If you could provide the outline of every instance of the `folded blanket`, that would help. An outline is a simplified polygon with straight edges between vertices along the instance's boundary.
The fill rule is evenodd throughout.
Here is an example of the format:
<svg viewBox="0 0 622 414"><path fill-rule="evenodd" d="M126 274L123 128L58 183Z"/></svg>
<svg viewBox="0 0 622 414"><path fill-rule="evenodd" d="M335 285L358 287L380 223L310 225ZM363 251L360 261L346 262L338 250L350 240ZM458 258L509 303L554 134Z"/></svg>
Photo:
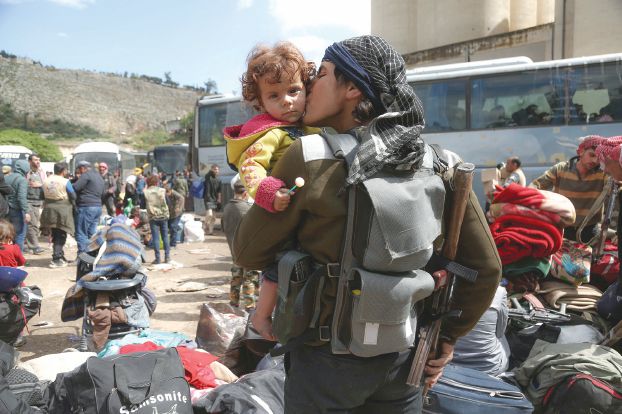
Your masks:
<svg viewBox="0 0 622 414"><path fill-rule="evenodd" d="M547 303L555 309L560 309L562 303L566 304L568 310L586 311L596 309L596 302L602 297L602 292L597 288L589 284L585 284L578 286L574 286L567 283L554 281L550 281L541 283L541 288L538 293L543 296Z"/></svg>
<svg viewBox="0 0 622 414"><path fill-rule="evenodd" d="M537 208L532 208L517 204L507 203L496 203L490 205L488 216L494 219L507 214L518 215L529 217L548 222L562 228L570 225L574 223L573 217L560 216L559 214Z"/></svg>
<svg viewBox="0 0 622 414"><path fill-rule="evenodd" d="M534 188L524 187L512 182L507 188L499 187L493 200L493 204L508 203L540 210L560 216L558 224L564 226L574 224L576 217L576 211L571 201L566 197L560 194L544 190L539 190Z"/></svg>
<svg viewBox="0 0 622 414"><path fill-rule="evenodd" d="M496 245L503 265L512 263L526 257L541 258L547 257L559 250L562 244L562 235L560 230L555 226L546 222L528 217L513 215L505 215L498 218L495 222L490 225L490 229Z"/></svg>
<svg viewBox="0 0 622 414"><path fill-rule="evenodd" d="M539 258L527 257L520 260L503 266L503 271L502 269L503 276L511 278L517 276L528 273L534 273L541 279L547 276L551 267L551 263L549 258Z"/></svg>

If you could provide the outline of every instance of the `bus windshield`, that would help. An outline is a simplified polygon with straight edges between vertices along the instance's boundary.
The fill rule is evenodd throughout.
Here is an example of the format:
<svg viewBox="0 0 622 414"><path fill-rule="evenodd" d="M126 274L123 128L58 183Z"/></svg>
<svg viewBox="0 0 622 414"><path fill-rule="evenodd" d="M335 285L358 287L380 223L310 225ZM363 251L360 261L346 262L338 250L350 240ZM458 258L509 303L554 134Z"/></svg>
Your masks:
<svg viewBox="0 0 622 414"><path fill-rule="evenodd" d="M74 155L73 162L74 168L82 161L87 161L91 163L93 167L95 163L105 162L108 166L108 171L113 172L117 171L119 167L118 155L114 153L78 153Z"/></svg>
<svg viewBox="0 0 622 414"><path fill-rule="evenodd" d="M178 171L182 171L186 167L188 152L188 147L186 146L181 145L177 146L156 147L153 151L154 165L158 172L163 172L167 174L172 174Z"/></svg>

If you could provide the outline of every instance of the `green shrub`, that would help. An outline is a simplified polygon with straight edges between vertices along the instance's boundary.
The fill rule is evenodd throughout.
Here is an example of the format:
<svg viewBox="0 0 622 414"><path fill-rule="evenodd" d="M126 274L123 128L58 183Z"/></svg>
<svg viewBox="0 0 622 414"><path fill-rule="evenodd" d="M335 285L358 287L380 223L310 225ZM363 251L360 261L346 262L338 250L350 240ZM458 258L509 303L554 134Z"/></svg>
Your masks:
<svg viewBox="0 0 622 414"><path fill-rule="evenodd" d="M0 129L5 129L18 128L22 130L40 133L50 134L50 139L72 138L89 139L97 138L101 137L100 132L93 128L85 125L74 124L57 118L52 120L41 118L35 115L34 117L14 111L10 104L0 100Z"/></svg>
<svg viewBox="0 0 622 414"><path fill-rule="evenodd" d="M163 130L154 130L150 131L144 132L134 137L132 144L135 149L146 150L151 150L156 146L168 144L179 143L184 143L188 140L181 139L174 136Z"/></svg>
<svg viewBox="0 0 622 414"><path fill-rule="evenodd" d="M23 145L39 155L41 161L48 162L56 162L62 160L63 156L57 145L49 141L38 134L18 129L8 129L0 131L0 145Z"/></svg>

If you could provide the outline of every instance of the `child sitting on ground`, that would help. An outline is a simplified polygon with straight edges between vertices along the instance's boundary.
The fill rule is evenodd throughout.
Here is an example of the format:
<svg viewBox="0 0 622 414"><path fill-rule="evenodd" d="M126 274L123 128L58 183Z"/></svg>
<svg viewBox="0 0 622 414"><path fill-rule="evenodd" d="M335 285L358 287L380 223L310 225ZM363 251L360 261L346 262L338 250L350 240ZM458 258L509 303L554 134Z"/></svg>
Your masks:
<svg viewBox="0 0 622 414"><path fill-rule="evenodd" d="M301 127L300 121L305 110L306 90L315 73L315 65L305 60L301 52L290 42L280 42L273 47L257 46L250 53L247 60L247 69L242 78L242 94L244 99L262 113L254 117L244 124L226 127L224 133L227 146L227 154L229 165L235 166L248 193L258 205L271 213L285 210L290 200L286 184L277 178L269 177L268 173L292 142L298 137L318 132L318 129Z"/></svg>

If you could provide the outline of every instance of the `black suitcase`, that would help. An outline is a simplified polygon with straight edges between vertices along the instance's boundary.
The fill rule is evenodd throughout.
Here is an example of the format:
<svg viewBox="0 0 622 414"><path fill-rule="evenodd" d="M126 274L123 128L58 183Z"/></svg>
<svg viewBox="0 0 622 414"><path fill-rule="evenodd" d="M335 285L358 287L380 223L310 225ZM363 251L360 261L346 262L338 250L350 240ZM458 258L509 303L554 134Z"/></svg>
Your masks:
<svg viewBox="0 0 622 414"><path fill-rule="evenodd" d="M467 413L488 414L527 414L533 412L533 406L520 389L499 379L479 371L451 364L445 367L443 375L435 386L430 389L424 400L423 413L430 414L463 414Z"/></svg>

